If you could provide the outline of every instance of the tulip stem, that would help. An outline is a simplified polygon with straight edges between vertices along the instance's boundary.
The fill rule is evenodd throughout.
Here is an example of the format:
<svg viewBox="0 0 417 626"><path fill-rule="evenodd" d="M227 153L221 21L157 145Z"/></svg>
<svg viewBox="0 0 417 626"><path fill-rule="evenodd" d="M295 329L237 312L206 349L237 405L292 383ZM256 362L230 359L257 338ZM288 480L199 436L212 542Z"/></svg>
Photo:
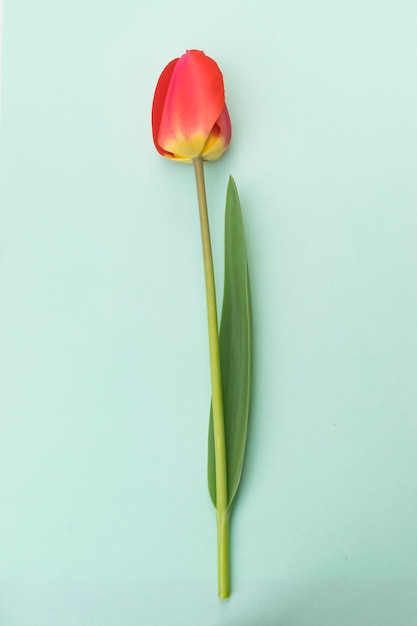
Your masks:
<svg viewBox="0 0 417 626"><path fill-rule="evenodd" d="M216 480L217 539L218 543L218 593L221 599L229 598L230 592L229 531L229 511L228 513L226 450L220 357L215 284L206 195L204 177L203 161L202 157L198 157L193 160L195 173L199 208L203 254L207 307L209 340L213 422Z"/></svg>

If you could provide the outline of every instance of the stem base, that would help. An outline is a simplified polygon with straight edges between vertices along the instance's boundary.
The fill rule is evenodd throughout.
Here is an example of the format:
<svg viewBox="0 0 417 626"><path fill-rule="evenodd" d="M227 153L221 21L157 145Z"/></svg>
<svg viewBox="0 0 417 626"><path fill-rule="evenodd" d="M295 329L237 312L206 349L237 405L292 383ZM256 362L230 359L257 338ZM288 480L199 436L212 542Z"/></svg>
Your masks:
<svg viewBox="0 0 417 626"><path fill-rule="evenodd" d="M226 599L230 596L230 515L227 511L223 514L217 513L217 529L218 551L218 594L221 600Z"/></svg>

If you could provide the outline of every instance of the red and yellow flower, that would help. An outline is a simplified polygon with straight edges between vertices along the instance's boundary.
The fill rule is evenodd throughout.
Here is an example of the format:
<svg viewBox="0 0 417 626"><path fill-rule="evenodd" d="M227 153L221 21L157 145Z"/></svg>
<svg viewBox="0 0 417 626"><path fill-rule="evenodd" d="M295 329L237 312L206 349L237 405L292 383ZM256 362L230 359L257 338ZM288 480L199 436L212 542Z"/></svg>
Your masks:
<svg viewBox="0 0 417 626"><path fill-rule="evenodd" d="M211 161L219 159L231 142L231 123L225 100L223 76L216 62L201 51L189 49L185 54L169 63L163 71L158 81L155 92L152 111L152 128L155 147L161 155L174 160L190 163L198 157Z"/></svg>

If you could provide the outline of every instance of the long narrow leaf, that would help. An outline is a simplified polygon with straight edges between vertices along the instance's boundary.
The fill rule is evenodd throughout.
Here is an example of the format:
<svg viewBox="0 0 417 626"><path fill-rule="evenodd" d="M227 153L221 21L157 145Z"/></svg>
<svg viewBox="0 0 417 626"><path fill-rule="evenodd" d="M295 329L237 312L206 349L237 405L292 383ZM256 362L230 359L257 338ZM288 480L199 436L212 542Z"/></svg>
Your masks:
<svg viewBox="0 0 417 626"><path fill-rule="evenodd" d="M237 190L233 178L230 177L227 191L225 225L225 271L223 303L219 338L226 444L228 501L228 508L232 503L240 483L246 445L252 382L252 314L246 246L242 216ZM211 499L216 507L216 483L212 412L210 416L208 451L208 480Z"/></svg>

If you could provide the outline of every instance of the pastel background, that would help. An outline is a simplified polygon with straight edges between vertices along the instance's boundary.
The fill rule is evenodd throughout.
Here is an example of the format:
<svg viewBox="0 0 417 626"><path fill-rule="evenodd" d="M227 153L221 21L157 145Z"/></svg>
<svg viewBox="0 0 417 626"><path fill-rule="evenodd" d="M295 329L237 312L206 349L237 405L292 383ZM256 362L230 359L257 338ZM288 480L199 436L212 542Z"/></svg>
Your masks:
<svg viewBox="0 0 417 626"><path fill-rule="evenodd" d="M261 0L165 1L5 0L3 7L3 48L0 186L0 622L1 626L413 626L417 623L417 245L417 94L416 71L417 7L414 0ZM203 276L198 219L192 167L163 160L152 147L150 110L155 83L164 65L187 48L199 48L215 58L223 70L234 134L230 152L206 170L218 288L221 293L224 196L229 172L236 178L244 213L253 290L255 346L254 397L247 462L232 522L232 599L221 604L216 595L215 517L206 487L206 439L210 395Z"/></svg>

